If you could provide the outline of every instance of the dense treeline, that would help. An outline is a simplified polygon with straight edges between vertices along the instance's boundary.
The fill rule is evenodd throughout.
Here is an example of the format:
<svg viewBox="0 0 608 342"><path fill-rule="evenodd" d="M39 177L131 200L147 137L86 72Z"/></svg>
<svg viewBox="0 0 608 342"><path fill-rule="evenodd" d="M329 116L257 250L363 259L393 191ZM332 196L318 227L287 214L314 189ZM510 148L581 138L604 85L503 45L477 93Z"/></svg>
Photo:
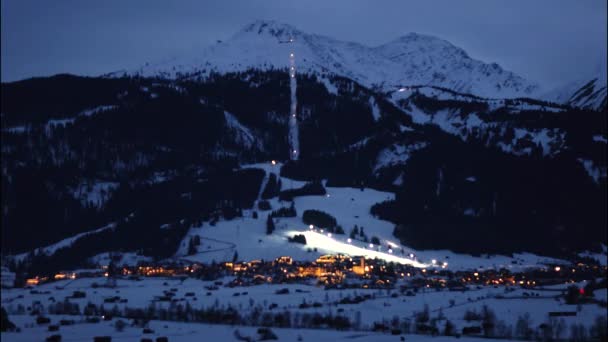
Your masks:
<svg viewBox="0 0 608 342"><path fill-rule="evenodd" d="M326 191L322 184L318 180L313 182L306 183L306 184L299 188L291 189L280 191L279 196L279 200L284 201L292 201L294 197L302 196L321 195L325 195Z"/></svg>
<svg viewBox="0 0 608 342"><path fill-rule="evenodd" d="M303 222L308 225L313 225L317 227L333 229L337 224L335 217L325 212L318 210L304 210L302 218Z"/></svg>
<svg viewBox="0 0 608 342"><path fill-rule="evenodd" d="M51 274L64 268L85 266L87 258L106 251L135 251L141 254L159 259L170 257L175 254L183 237L191 226L200 226L203 221L214 221L221 217L231 219L240 215L241 209L252 208L258 193L264 172L258 169L246 169L238 171L218 173L210 177L207 181L200 183L191 180L181 179L170 181L153 186L146 186L135 188L119 189L109 202L106 210L108 214L113 213L119 217L114 220L115 224L113 228L79 238L68 247L59 249L52 256L41 253L31 253L19 268L34 274ZM20 232L12 232L11 239L27 239L26 235L19 235Z"/></svg>
<svg viewBox="0 0 608 342"><path fill-rule="evenodd" d="M274 197L278 196L279 193L281 188L281 182L279 178L277 181L277 177L275 173L270 173L268 180L264 189L261 195L261 198L266 200Z"/></svg>
<svg viewBox="0 0 608 342"><path fill-rule="evenodd" d="M437 134L428 147L412 154L403 170L405 179L416 180L407 183L397 192L396 200L379 204L373 207L372 213L396 223L395 234L403 243L418 248L452 249L457 251L483 253L488 252L509 253L515 251L529 251L556 255L579 249L599 247L596 242L606 241L606 186L594 183L580 164L572 162L572 156L565 152L554 158L543 158L539 156L514 156L486 146L481 142L464 142L452 136Z"/></svg>

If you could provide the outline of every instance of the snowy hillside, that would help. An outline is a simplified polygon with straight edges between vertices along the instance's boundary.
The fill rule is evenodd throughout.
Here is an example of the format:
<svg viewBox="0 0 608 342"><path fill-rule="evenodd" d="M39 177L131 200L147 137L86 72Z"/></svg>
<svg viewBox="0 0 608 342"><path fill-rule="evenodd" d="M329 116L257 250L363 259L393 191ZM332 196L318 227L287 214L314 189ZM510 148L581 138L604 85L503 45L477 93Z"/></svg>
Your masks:
<svg viewBox="0 0 608 342"><path fill-rule="evenodd" d="M261 259L269 261L287 254L298 260L316 260L320 255L340 253L355 256L364 255L370 258L376 258L419 267L438 267L444 264L451 270L480 269L495 269L506 268L513 271L534 267L543 267L547 264L564 264L568 262L562 260L534 255L529 253L515 253L512 257L495 255L491 256L474 256L456 253L446 250L417 250L400 244L393 234L394 224L373 216L369 209L376 203L386 200L394 199L394 194L370 189L340 188L326 187L327 194L322 196L305 196L293 198L298 216L291 218L275 218L277 230L272 234L266 235L266 216L269 212L260 211L259 218L252 218L250 212L246 213L243 218L232 220L221 220L213 226L206 224L200 227L192 227L182 241L176 257L198 262L214 262L231 261L236 251L240 259L247 260ZM329 234L318 229L311 230L302 220L302 212L313 209L325 211L335 217L339 225L344 226L345 234ZM372 245L360 238L350 239L349 234L355 225L365 231L366 238L377 237L381 245ZM281 164L263 163L243 166L243 168L262 168L269 174L279 172ZM188 241L196 235L200 236L201 244L194 255L186 256ZM281 177L283 190L301 187L305 183ZM308 244L289 243L287 238L297 234L304 234ZM275 198L269 201L273 210L289 205Z"/></svg>
<svg viewBox="0 0 608 342"><path fill-rule="evenodd" d="M571 82L556 88L542 96L543 99L553 102L567 104L575 107L598 110L606 109L608 98L608 91L606 57L604 56L600 61L599 65L592 74L577 81Z"/></svg>
<svg viewBox="0 0 608 342"><path fill-rule="evenodd" d="M227 41L217 43L192 56L174 59L156 64L147 64L133 73L148 76L158 76L176 78L187 76L205 76L212 72L222 73L254 69L267 70L288 68L288 53L295 52L297 69L301 72L320 74L331 73L349 78L369 87L376 87L388 91L401 86L414 85L429 85L443 87L464 93L471 93L486 97L530 97L538 91L538 85L502 68L495 63L489 64L473 59L463 50L442 39L430 36L411 33L378 47L368 47L357 43L340 41L328 37L302 32L291 26L271 21L257 21L246 26Z"/></svg>

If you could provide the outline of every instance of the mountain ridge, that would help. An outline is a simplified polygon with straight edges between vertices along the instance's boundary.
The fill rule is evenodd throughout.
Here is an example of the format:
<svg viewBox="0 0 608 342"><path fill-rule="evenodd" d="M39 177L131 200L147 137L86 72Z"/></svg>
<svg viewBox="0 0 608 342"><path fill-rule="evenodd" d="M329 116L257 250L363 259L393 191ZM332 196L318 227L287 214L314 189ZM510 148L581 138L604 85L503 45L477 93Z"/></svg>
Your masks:
<svg viewBox="0 0 608 342"><path fill-rule="evenodd" d="M540 90L540 85L504 69L495 63L487 63L471 58L465 50L437 37L415 33L410 33L372 48L359 43L343 41L321 35L306 33L290 25L268 20L258 20L245 26L228 39L205 48L195 57L180 58L157 65L146 65L131 73L136 75L175 78L186 75L204 77L213 72L223 73L251 69L267 70L272 69L285 69L289 66L287 57L290 52L295 52L298 71L319 75L333 74L350 78L368 87L388 91L404 86L424 85L448 88L455 91L487 97L507 98L512 97L532 97Z"/></svg>

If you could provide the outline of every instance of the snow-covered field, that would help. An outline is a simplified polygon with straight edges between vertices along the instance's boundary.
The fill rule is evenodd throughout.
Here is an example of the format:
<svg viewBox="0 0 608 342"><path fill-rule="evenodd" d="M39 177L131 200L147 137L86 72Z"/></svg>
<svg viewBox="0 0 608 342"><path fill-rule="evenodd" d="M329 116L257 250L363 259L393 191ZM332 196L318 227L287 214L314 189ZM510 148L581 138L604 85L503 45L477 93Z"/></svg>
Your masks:
<svg viewBox="0 0 608 342"><path fill-rule="evenodd" d="M235 330L243 337L257 337L257 327L248 327L224 325L218 325L157 321L151 321L149 327L155 332L150 334L143 334L141 328L127 327L121 332L117 332L114 326L116 319L98 324L79 324L62 327L59 333L64 337L63 341L91 341L93 336L111 336L113 341L137 341L141 338L149 338L166 337L172 342L209 341L237 341ZM399 337L386 334L366 332L301 329L272 328L279 341L303 341L326 342L343 341L380 342L399 341ZM46 337L56 333L48 333L45 326L27 329L19 333L1 333L2 341L13 342L19 342L42 341ZM440 336L436 337L419 335L405 335L405 341L436 342L467 341L479 341L479 338L460 338ZM17 322L21 324L30 324L35 320L29 316L15 316ZM484 341L499 341L488 339ZM507 342L509 340L499 340Z"/></svg>
<svg viewBox="0 0 608 342"><path fill-rule="evenodd" d="M518 317L528 313L533 328L549 320L548 313L552 311L576 311L576 316L562 318L568 328L573 324L581 324L589 328L594 322L596 317L606 315L605 309L595 304L580 305L566 305L563 300L556 298L567 285L557 285L546 291L515 288L507 293L505 289L487 286L464 292L436 291L419 292L413 296L406 296L396 290L359 289L325 290L321 287L301 284L269 284L256 286L231 288L222 286L215 290L206 290L205 286L213 286L215 282L194 279L148 278L140 281L119 279L115 288L98 287L92 289L92 283L105 284L105 278L91 278L61 281L36 287L37 293L31 293L29 289L2 289L2 307L6 308L12 321L22 329L21 333L2 333L2 341L26 341L39 340L50 334L34 323L35 317L19 313L19 307L28 308L39 302L45 307L54 302L61 302L75 291L85 291L86 298L69 298L70 302L79 304L81 310L89 303L100 305L104 303L104 299L116 296L129 300L125 303L106 303L105 308L110 311L114 305L121 310L126 307L145 309L154 302L157 308L165 308L189 305L195 309L212 307L223 308L231 306L244 315L256 309L271 312L290 312L292 318L299 313L339 314L349 318L352 323L358 319L361 323L357 330L340 332L316 330L288 329L274 329L281 340L294 340L293 336L301 335L304 341L319 338L347 339L361 335L361 341L397 341L398 337L367 332L375 322L389 322L396 317L401 320L411 319L427 305L432 319L442 315L453 323L458 331L467 326L480 326L478 321L467 322L462 318L467 310L480 311L485 304L495 312L497 320L514 329ZM218 336L219 340L233 340L234 327L188 323L163 322L153 321L150 326L158 336L170 336L170 341L188 341L204 331L207 339L207 331ZM78 341L100 335L111 335L122 340L131 340L141 337L141 329L129 327L122 332L116 332L110 322L103 321L97 324L77 324L73 326L62 326L60 332L69 340ZM370 299L357 304L337 304L342 298L369 295ZM155 297L175 288L175 303L155 301ZM596 290L595 297L605 300L608 294L606 289ZM301 303L321 303L318 307L299 308ZM253 332L253 327L237 327L243 333ZM407 340L426 341L424 336L411 336ZM65 318L77 321L84 320L85 316L70 316ZM276 290L289 288L289 294L277 295ZM438 325L442 330L446 320L439 320ZM60 319L51 315L52 322L57 323ZM232 279L228 277L220 280L225 284ZM531 293L530 298L523 293ZM444 341L442 337L434 341ZM188 291L194 294L187 296Z"/></svg>

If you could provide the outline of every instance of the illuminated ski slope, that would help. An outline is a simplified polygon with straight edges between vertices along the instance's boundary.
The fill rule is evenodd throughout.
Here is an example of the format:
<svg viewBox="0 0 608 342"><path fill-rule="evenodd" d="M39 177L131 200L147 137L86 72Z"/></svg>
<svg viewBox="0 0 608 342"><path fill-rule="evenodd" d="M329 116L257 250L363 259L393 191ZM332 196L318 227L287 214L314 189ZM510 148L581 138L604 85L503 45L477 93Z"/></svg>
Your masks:
<svg viewBox="0 0 608 342"><path fill-rule="evenodd" d="M364 256L372 259L376 258L391 262L410 265L420 268L430 267L432 265L421 263L413 259L400 257L392 254L392 249L390 249L386 252L375 250L372 248L378 248L378 246L369 245L369 249L367 248L359 247L348 242L350 239L345 242L335 239L329 234L326 235L316 231L310 230L306 231L291 231L286 234L293 235L301 234L305 236L307 244L306 243L307 248L315 248L336 254L344 254L352 256Z"/></svg>

